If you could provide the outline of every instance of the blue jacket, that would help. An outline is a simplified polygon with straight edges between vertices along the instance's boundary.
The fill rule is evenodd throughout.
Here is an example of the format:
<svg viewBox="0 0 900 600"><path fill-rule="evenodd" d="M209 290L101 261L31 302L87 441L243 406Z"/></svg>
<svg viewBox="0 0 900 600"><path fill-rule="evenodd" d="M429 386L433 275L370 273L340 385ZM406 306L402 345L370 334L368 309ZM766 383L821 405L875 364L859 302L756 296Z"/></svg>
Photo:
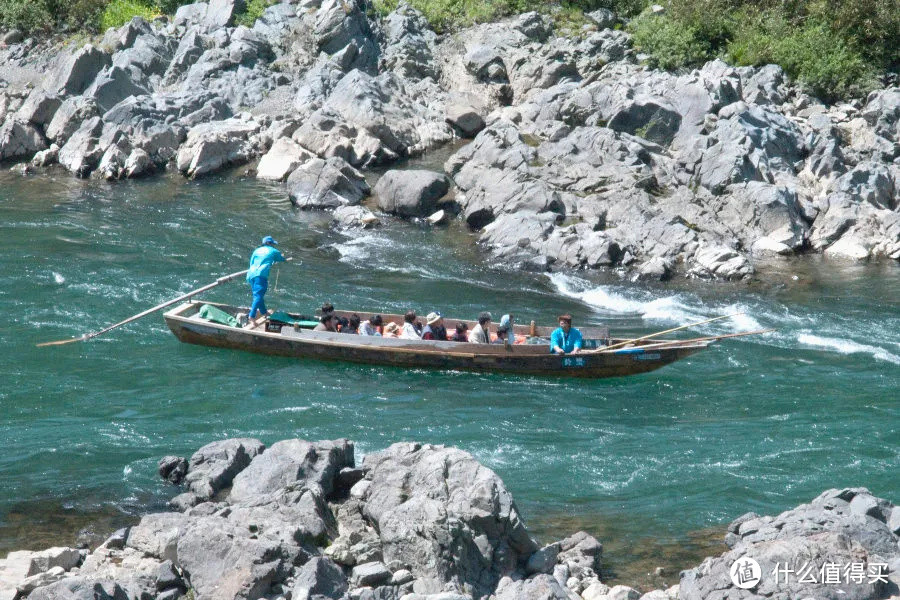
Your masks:
<svg viewBox="0 0 900 600"><path fill-rule="evenodd" d="M249 282L258 277L268 278L271 266L276 262L284 262L285 259L279 250L267 245L262 245L251 254L249 270L245 278Z"/></svg>
<svg viewBox="0 0 900 600"><path fill-rule="evenodd" d="M552 332L550 342L551 353L553 353L555 347L559 347L563 349L565 353L570 353L575 348L582 349L583 345L583 340L582 335L578 329L571 327L567 336L564 334L563 329L560 327Z"/></svg>

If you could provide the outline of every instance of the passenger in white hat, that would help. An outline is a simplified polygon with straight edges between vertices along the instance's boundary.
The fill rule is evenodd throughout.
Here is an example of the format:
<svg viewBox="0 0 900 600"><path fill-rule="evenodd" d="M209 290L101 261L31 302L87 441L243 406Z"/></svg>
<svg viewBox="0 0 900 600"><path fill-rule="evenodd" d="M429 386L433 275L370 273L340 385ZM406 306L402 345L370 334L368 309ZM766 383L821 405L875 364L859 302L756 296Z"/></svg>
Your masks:
<svg viewBox="0 0 900 600"><path fill-rule="evenodd" d="M447 334L446 329L443 323L443 319L441 313L437 312L431 312L426 317L426 324L422 334L422 339L429 340L434 340L447 341Z"/></svg>

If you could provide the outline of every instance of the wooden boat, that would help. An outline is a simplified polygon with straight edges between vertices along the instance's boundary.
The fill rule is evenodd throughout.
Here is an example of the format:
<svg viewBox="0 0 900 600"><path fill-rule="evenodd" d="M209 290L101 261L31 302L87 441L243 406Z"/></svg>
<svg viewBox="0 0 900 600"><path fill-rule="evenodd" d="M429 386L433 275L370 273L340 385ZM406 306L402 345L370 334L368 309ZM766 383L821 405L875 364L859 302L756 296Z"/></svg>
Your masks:
<svg viewBox="0 0 900 600"><path fill-rule="evenodd" d="M288 312L294 323L270 322L255 328L243 328L217 323L201 318L198 313L202 304L208 304L235 316L248 310L223 304L188 301L165 313L164 320L180 342L233 349L280 356L357 362L409 368L428 368L589 378L599 378L630 375L652 371L709 347L711 341L646 340L605 352L603 347L625 341L610 338L606 327L580 327L585 343L585 352L562 356L549 353L549 342L520 344L480 344L348 335L334 332L318 332L298 325L305 317ZM515 325L515 334L535 339L549 337L554 328ZM390 322L403 323L403 315L382 314L385 325ZM452 331L459 320L444 317L448 331ZM373 313L355 311L364 320L372 317ZM350 311L335 311L338 316L350 317ZM471 328L476 322L466 321Z"/></svg>

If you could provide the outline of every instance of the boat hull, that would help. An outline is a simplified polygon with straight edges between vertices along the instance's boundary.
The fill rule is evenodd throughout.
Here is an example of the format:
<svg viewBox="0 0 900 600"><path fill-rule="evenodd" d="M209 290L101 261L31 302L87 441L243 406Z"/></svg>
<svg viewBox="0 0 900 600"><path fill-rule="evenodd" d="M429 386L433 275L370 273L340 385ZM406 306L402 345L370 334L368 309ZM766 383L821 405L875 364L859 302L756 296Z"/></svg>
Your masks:
<svg viewBox="0 0 900 600"><path fill-rule="evenodd" d="M164 314L165 321L175 336L184 343L238 350L268 355L328 361L344 361L407 368L427 368L567 377L594 378L616 377L648 372L689 356L706 347L706 343L667 348L633 348L623 352L597 353L586 352L562 356L550 354L546 345L491 345L358 336L285 327L278 332L243 329L201 320L192 315L199 304L181 306Z"/></svg>

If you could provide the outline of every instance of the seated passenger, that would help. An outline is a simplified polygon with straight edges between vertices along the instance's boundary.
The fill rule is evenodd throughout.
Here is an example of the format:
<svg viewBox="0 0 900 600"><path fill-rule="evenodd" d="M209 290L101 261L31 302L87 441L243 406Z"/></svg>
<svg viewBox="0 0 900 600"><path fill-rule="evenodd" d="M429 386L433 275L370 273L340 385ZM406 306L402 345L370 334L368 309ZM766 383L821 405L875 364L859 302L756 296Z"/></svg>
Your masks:
<svg viewBox="0 0 900 600"><path fill-rule="evenodd" d="M563 354L577 353L582 349L583 345L582 335L579 330L571 327L572 317L567 314L559 316L559 327L552 332L550 340L550 353Z"/></svg>
<svg viewBox="0 0 900 600"><path fill-rule="evenodd" d="M501 317L500 326L504 326L504 325L508 327L508 342L512 344L516 343L516 337L514 332L513 321L513 314L506 314Z"/></svg>
<svg viewBox="0 0 900 600"><path fill-rule="evenodd" d="M335 323L335 317L333 313L329 313L324 315L320 318L320 322L312 331L323 331L336 332Z"/></svg>
<svg viewBox="0 0 900 600"><path fill-rule="evenodd" d="M496 344L506 344L510 343L508 340L510 332L508 325L500 325L496 331L496 339L491 343Z"/></svg>
<svg viewBox="0 0 900 600"><path fill-rule="evenodd" d="M401 329L399 325L393 322L389 322L384 329L383 337L390 337L395 338L399 337L399 333Z"/></svg>
<svg viewBox="0 0 900 600"><path fill-rule="evenodd" d="M361 321L359 315L354 313L349 317L347 326L341 329L341 333L350 334L354 335L358 334L359 328Z"/></svg>
<svg viewBox="0 0 900 600"><path fill-rule="evenodd" d="M361 323L358 331L359 335L370 336L381 336L380 330L383 324L383 320L381 315L375 315L371 318Z"/></svg>
<svg viewBox="0 0 900 600"><path fill-rule="evenodd" d="M416 318L416 314L414 310L408 310L404 317L404 323L399 337L402 339L421 339L421 337L415 326Z"/></svg>
<svg viewBox="0 0 900 600"><path fill-rule="evenodd" d="M471 343L483 343L488 344L491 342L490 337L490 332L489 328L491 321L491 314L488 312L482 312L479 316L477 325L470 332L468 341Z"/></svg>
<svg viewBox="0 0 900 600"><path fill-rule="evenodd" d="M459 322L456 326L455 333L451 336L450 341L459 342L468 342L468 325L464 322Z"/></svg>
<svg viewBox="0 0 900 600"><path fill-rule="evenodd" d="M430 312L426 318L426 325L423 330L422 335L422 339L429 340L447 341L447 335L446 328L444 327L442 315L438 312Z"/></svg>

